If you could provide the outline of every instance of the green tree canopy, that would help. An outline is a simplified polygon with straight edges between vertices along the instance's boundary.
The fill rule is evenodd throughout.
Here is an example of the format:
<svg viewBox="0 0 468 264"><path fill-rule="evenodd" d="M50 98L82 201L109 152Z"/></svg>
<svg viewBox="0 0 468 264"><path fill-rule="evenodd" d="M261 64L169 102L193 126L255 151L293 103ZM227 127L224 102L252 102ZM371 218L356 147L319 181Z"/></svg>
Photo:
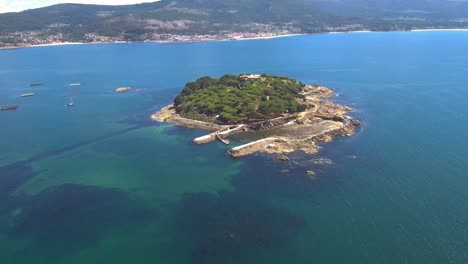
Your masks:
<svg viewBox="0 0 468 264"><path fill-rule="evenodd" d="M266 75L246 77L242 75L225 75L219 78L203 77L193 82L187 83L182 92L175 98L174 102L177 112L184 117L200 120L205 120L209 119L220 123L231 124L258 121L277 117L287 113L293 113L303 111L308 107L299 103L298 99L304 98L300 93L305 85L296 80L285 77Z"/></svg>

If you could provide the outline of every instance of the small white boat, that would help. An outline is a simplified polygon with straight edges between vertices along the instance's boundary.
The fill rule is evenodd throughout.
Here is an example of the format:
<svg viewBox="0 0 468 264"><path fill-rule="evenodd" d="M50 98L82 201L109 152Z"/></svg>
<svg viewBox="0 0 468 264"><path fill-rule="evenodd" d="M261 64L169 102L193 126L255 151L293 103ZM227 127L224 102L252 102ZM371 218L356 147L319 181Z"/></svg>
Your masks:
<svg viewBox="0 0 468 264"><path fill-rule="evenodd" d="M2 111L15 110L19 108L19 105L15 104L16 105L10 105L2 106L0 110Z"/></svg>
<svg viewBox="0 0 468 264"><path fill-rule="evenodd" d="M82 84L78 83L72 83L67 86L72 87L80 86Z"/></svg>
<svg viewBox="0 0 468 264"><path fill-rule="evenodd" d="M115 92L119 92L120 93L129 91L133 88L129 87L122 87L115 89Z"/></svg>
<svg viewBox="0 0 468 264"><path fill-rule="evenodd" d="M68 107L72 107L76 105L75 104L73 100L71 98L70 101L66 106Z"/></svg>

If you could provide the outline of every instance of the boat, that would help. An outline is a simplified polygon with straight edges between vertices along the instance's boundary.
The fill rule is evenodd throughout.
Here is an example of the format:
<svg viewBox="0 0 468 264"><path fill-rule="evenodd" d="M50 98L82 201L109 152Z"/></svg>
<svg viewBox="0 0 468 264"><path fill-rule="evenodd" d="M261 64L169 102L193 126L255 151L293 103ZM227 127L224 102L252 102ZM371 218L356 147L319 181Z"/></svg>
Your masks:
<svg viewBox="0 0 468 264"><path fill-rule="evenodd" d="M230 143L230 141L221 137L219 134L216 134L216 138L220 141L227 145L231 144Z"/></svg>
<svg viewBox="0 0 468 264"><path fill-rule="evenodd" d="M71 99L69 103L65 106L70 107L76 106L75 105L75 104L73 100Z"/></svg>
<svg viewBox="0 0 468 264"><path fill-rule="evenodd" d="M1 111L11 110L15 110L19 108L19 105L15 104L16 105L8 105L1 107Z"/></svg>
<svg viewBox="0 0 468 264"><path fill-rule="evenodd" d="M129 87L121 87L116 89L115 88L115 92L126 92L131 90L133 88Z"/></svg>
<svg viewBox="0 0 468 264"><path fill-rule="evenodd" d="M43 84L41 83L32 83L29 85L33 87L36 86L40 86Z"/></svg>
<svg viewBox="0 0 468 264"><path fill-rule="evenodd" d="M28 97L36 95L33 93L24 93L26 94L21 94L21 97Z"/></svg>
<svg viewBox="0 0 468 264"><path fill-rule="evenodd" d="M78 83L72 83L67 86L72 87L80 86L82 84Z"/></svg>

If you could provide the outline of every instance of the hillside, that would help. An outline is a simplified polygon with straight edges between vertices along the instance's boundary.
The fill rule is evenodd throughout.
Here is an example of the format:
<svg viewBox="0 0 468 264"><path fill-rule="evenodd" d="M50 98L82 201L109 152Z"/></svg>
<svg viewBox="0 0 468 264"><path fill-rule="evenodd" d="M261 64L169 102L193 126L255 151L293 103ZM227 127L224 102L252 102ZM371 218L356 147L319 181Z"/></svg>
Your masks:
<svg viewBox="0 0 468 264"><path fill-rule="evenodd" d="M210 0L163 0L158 2L123 6L103 6L95 5L63 4L15 13L0 14L0 46L22 46L60 42L93 42L138 41L198 41L281 35L296 33L312 33L336 31L369 30L405 30L413 28L452 27L468 27L468 20L463 19L467 11L465 2L458 2L448 5L436 4L446 0L419 0L412 4L402 0L392 1L362 0ZM448 19L449 14L458 19ZM429 6L424 2L435 2ZM424 14L424 17L414 16Z"/></svg>
<svg viewBox="0 0 468 264"><path fill-rule="evenodd" d="M404 19L425 20L448 21L458 21L468 19L468 1L464 0L375 0L306 0L311 4L321 9L326 12L337 15L386 19Z"/></svg>
<svg viewBox="0 0 468 264"><path fill-rule="evenodd" d="M226 0L162 0L164 1L135 5L117 6L82 5L76 4L63 4L16 13L0 14L0 42L4 45L38 44L69 41L92 42L162 40L174 40L172 35L184 36L205 35L227 35L231 33L264 33L283 34L305 32L319 32L325 30L325 25L337 23L338 19L333 16L322 13L300 0Z"/></svg>

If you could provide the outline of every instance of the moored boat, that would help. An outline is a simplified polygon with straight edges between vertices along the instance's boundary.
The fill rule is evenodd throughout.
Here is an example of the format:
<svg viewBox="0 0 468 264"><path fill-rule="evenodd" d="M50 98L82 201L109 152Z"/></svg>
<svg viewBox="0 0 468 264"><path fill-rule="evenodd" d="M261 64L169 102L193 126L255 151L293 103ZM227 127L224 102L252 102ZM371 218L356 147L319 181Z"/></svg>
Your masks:
<svg viewBox="0 0 468 264"><path fill-rule="evenodd" d="M11 110L15 110L19 108L19 105L15 104L16 105L8 105L1 107L0 111L1 110L2 111Z"/></svg>
<svg viewBox="0 0 468 264"><path fill-rule="evenodd" d="M67 107L71 107L75 106L75 104L73 100L74 99L70 99L70 101L67 105Z"/></svg>
<svg viewBox="0 0 468 264"><path fill-rule="evenodd" d="M36 95L33 93L24 93L26 94L21 94L21 97L28 97Z"/></svg>
<svg viewBox="0 0 468 264"><path fill-rule="evenodd" d="M131 90L133 88L129 87L121 87L114 90L117 92L126 92Z"/></svg>

